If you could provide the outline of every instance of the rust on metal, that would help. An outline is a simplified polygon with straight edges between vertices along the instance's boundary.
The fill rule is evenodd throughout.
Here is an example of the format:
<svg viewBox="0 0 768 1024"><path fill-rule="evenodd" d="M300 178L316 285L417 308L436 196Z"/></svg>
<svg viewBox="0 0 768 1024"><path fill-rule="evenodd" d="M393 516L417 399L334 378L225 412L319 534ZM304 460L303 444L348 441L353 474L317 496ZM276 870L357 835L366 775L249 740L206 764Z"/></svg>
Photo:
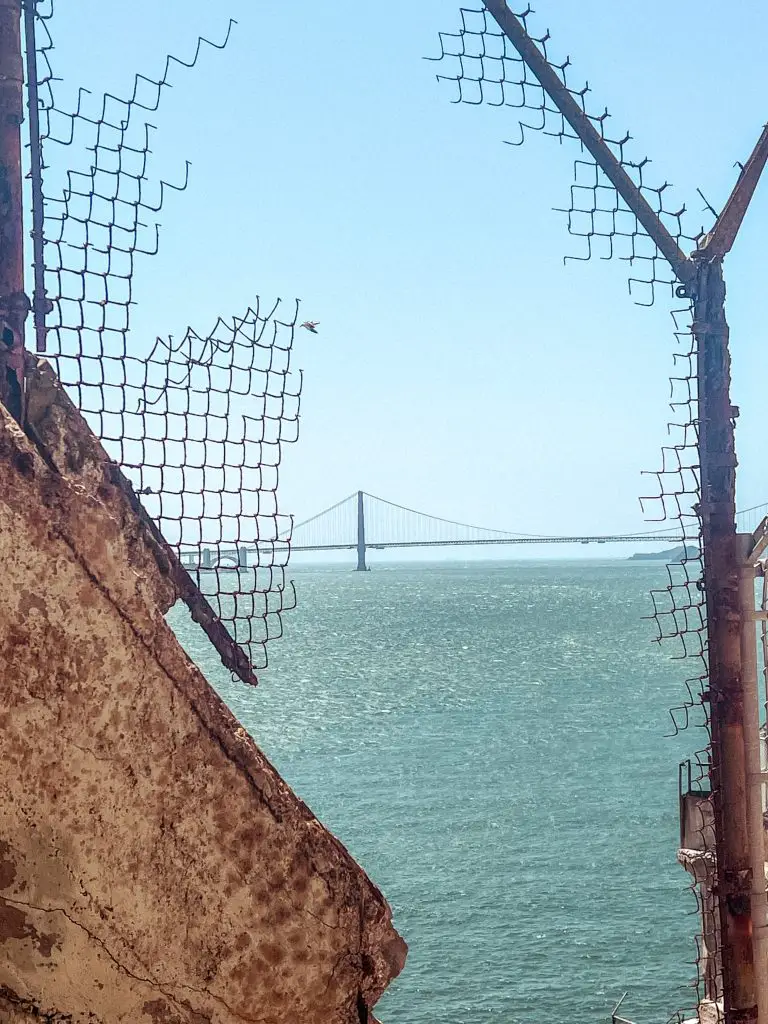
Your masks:
<svg viewBox="0 0 768 1024"><path fill-rule="evenodd" d="M752 877L746 815L746 774L743 715L744 700L741 669L741 632L739 589L741 561L735 525L735 468L734 410L730 400L730 372L729 333L724 311L725 291L721 259L698 259L693 329L697 348L702 538L708 643L712 795L715 818L715 843L718 901L722 939L723 993L726 1020L731 1024L755 1018L757 1011L750 899Z"/></svg>
<svg viewBox="0 0 768 1024"><path fill-rule="evenodd" d="M19 422L23 417L24 369L24 322L28 308L24 295L24 276L22 212L21 126L23 118L23 67L21 51L21 0L0 0L0 398Z"/></svg>
<svg viewBox="0 0 768 1024"><path fill-rule="evenodd" d="M735 524L736 453L734 424L739 411L731 404L729 334L725 313L725 286L721 259L732 247L768 157L768 128L764 128L757 144L717 222L693 257L697 269L692 330L696 342L698 389L698 439L701 485L701 529L707 620L712 795L715 817L716 884L722 941L723 997L726 1024L744 1024L758 1017L758 985L755 971L751 896L753 884L748 827L746 740L744 716L745 700L742 663L740 581L743 559ZM765 547L764 527L760 527L753 538L753 553Z"/></svg>
<svg viewBox="0 0 768 1024"><path fill-rule="evenodd" d="M32 230L34 289L32 305L36 339L36 352L46 352L46 314L51 311L51 305L46 297L44 253L44 200L42 186L42 149L40 133L40 107L37 72L37 51L35 25L37 0L23 0L24 8L25 54L28 73L27 101L29 128L30 182L32 213Z"/></svg>
<svg viewBox="0 0 768 1024"><path fill-rule="evenodd" d="M730 251L768 159L768 125L766 125L749 159L745 165L733 190L713 228L704 238L699 248L699 252L704 252L711 258L722 257Z"/></svg>
<svg viewBox="0 0 768 1024"><path fill-rule="evenodd" d="M527 129L542 131L561 141L574 135L598 166L577 160L568 212L570 232L587 239L586 259L592 256L592 238L604 238L608 244L606 259L614 256L617 237L630 240L628 260L665 258L681 284L674 294L692 301L674 315L680 349L674 356L679 365L671 379L676 443L664 446L662 470L657 473L661 519L674 518L681 524L686 541L690 521L703 557L684 558L679 569L668 566L669 585L653 592L659 643L677 636L682 643L682 657L697 659L702 671L686 681L690 700L671 712L676 733L675 710L684 714L684 729L697 705L711 705L704 713L711 746L696 753L700 781L710 777L716 851L705 850L715 881L711 902L700 907L704 923L697 961L706 994L696 1010L699 1019L724 1019L718 1005L722 988L726 1024L742 1024L766 1013L766 1001L756 983L755 950L762 939L753 931L751 900L752 874L756 853L750 840L751 818L747 819L747 764L755 752L747 745L744 716L753 702L742 675L742 615L743 559L735 525L735 421L739 411L730 400L730 365L722 259L732 246L768 156L768 127L764 131L713 231L707 236L686 236L680 218L685 211L666 208L662 196L668 185L652 190L642 179L647 159L633 164L623 151L631 136L611 138L604 132L607 113L589 114L585 102L588 86L576 91L566 82L570 59L558 64L548 55L549 31L537 39L529 34L527 20L533 8L514 14L504 0L485 0L482 12L462 10L461 28L447 49L441 32L441 59L449 55L459 63L455 74L442 76L459 84L458 102L487 103L536 113L533 123L520 119L521 142ZM623 200L639 227L626 231L615 221ZM634 244L641 227L654 244L655 256L647 257ZM509 55L486 28L491 17L516 53ZM601 169L617 194L603 201L598 198ZM758 556L768 543L765 527L752 540ZM683 237L698 246L689 258L680 248ZM477 89L467 98L461 86L465 82ZM659 197L657 210L646 200L649 193ZM666 228L671 221L681 228L675 237ZM582 164L590 169L584 181L578 176ZM651 269L651 303L657 277Z"/></svg>
<svg viewBox="0 0 768 1024"><path fill-rule="evenodd" d="M693 263L683 252L610 149L525 29L520 20L509 8L504 0L485 0L485 7L518 51L523 59L592 156L668 262L680 282L686 286L693 278L696 272Z"/></svg>

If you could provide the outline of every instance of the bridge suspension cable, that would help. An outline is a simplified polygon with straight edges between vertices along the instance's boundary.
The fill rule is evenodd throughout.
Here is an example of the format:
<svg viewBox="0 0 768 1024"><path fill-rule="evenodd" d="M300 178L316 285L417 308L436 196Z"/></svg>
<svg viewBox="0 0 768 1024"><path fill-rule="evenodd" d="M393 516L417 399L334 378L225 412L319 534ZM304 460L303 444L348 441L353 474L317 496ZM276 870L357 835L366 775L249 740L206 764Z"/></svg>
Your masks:
<svg viewBox="0 0 768 1024"><path fill-rule="evenodd" d="M369 493L361 491L353 493L326 509L295 525L292 536L293 549L314 548L353 547L358 543L360 507L364 520L365 543L368 548L449 544L506 542L552 543L557 541L570 542L573 538L490 528L429 514ZM582 541L637 540L682 541L679 528L668 527L629 533L618 532L588 538L574 538ZM736 514L740 532L751 532L768 510L768 503L752 506Z"/></svg>
<svg viewBox="0 0 768 1024"><path fill-rule="evenodd" d="M528 537L533 538L546 536L542 534L532 534L482 527L428 514L368 493L363 491L364 496L382 504L404 512L416 515L439 523L475 531L511 537Z"/></svg>
<svg viewBox="0 0 768 1024"><path fill-rule="evenodd" d="M357 550L357 569L366 569L366 552L371 549L402 548L427 548L440 546L639 543L664 543L684 546L688 550L695 550L695 544L678 528L675 536L668 528L643 532L594 535L546 535L507 531L477 526L425 513L359 490L294 526L289 537L287 530L268 545L242 544L230 549L223 544L194 546L182 553L185 564L191 567L213 569L219 565L230 566L258 565L262 551L276 547L297 552L309 551ZM752 533L768 512L767 502L737 512L737 528L740 533Z"/></svg>

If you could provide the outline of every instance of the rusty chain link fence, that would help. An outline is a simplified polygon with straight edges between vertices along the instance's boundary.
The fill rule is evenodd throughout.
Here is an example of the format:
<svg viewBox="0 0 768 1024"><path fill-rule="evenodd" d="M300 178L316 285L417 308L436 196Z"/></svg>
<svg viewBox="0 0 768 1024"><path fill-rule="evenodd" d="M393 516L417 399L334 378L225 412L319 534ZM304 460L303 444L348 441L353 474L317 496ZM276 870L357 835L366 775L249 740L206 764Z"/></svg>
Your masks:
<svg viewBox="0 0 768 1024"><path fill-rule="evenodd" d="M232 671L247 683L256 683L255 671L267 665L266 643L282 633L282 614L295 605L295 594L286 574L293 521L279 510L277 492L283 446L297 439L301 376L290 365L299 305L253 299L246 308L203 329L188 326L178 337L141 337L132 328L134 274L159 248L158 216L170 193L185 190L189 164L175 183L153 177L150 116L156 111L175 71L195 68L207 51L225 48L234 24L231 20L219 42L200 38L189 60L168 56L158 78L137 74L123 95L95 96L80 88L74 110L57 105L53 39L54 25L52 0L28 6L27 56L30 73L30 108L35 107L40 129L30 137L34 210L36 347L52 361L59 378L108 453L130 481L145 510L177 560L178 590Z"/></svg>
<svg viewBox="0 0 768 1024"><path fill-rule="evenodd" d="M277 491L283 447L298 437L301 377L290 365L299 308L245 297L245 309L170 337L137 336L133 331L134 273L159 246L158 216L169 193L186 188L188 167L175 183L153 176L150 121L172 76L226 45L232 23L216 42L200 38L189 60L169 56L156 79L137 74L123 95L79 93L72 108L56 103L53 0L24 0L34 278L33 312L37 350L52 361L60 380L128 482L138 510L168 552L178 593L234 675L251 684L296 597L286 574L293 522L279 510ZM753 538L736 535L734 411L730 401L730 361L722 269L768 155L768 131L764 132L724 208L708 232L696 230L668 182L654 182L629 133L613 130L608 112L575 77L569 58L557 56L549 32L536 35L531 7L515 14L503 0L487 0L473 9L461 8L457 31L441 34L437 78L452 89L454 102L491 105L513 113L516 146L535 130L571 147L574 171L568 201L561 207L569 234L580 242L570 259L606 258L627 261L630 296L643 306L668 299L675 324L669 438L643 506L650 520L675 524L687 550L681 562L668 566L666 584L651 595L658 642L674 642L689 669L686 696L671 713L674 731L697 725L706 738L681 775L681 855L699 902L698 993L681 1018L699 1014L705 1002L716 1020L739 1024L768 1013L763 938L768 924L764 886L753 884L764 866L763 835L750 830L754 822L755 736L749 645L754 649L754 564L768 546L768 525ZM20 377L19 292L3 281L3 318L9 333L6 388Z"/></svg>
<svg viewBox="0 0 768 1024"><path fill-rule="evenodd" d="M454 103L489 104L511 113L518 129L509 144L521 145L529 132L541 132L571 146L574 170L568 205L561 206L569 234L580 239L580 249L565 259L616 258L628 262L630 295L639 305L669 300L674 326L673 369L670 378L670 421L660 469L649 475L655 485L640 502L649 521L674 523L686 550L681 560L667 567L667 584L651 594L657 642L676 645L673 654L687 666L686 697L670 712L674 733L693 725L703 730L704 741L681 772L681 862L692 875L691 888L697 899L699 930L696 943L697 990L690 1006L674 1014L677 1019L700 1016L706 1005L712 1018L732 1022L756 1019L760 984L767 968L751 950L752 917L757 930L765 916L765 887L751 881L762 868L762 834L749 834L744 792L759 716L741 715L745 690L740 668L754 628L749 600L737 614L738 580L753 571L746 565L735 530L735 467L727 327L723 312L722 260L731 247L768 154L768 136L765 131L711 232L694 230L689 213L668 182L651 182L648 157L639 153L629 132L614 131L608 110L594 103L589 86L578 83L569 58L557 56L549 31L535 35L532 7L514 13L503 0L486 0L481 6L460 9L458 29L439 35L438 80L452 89ZM742 638L733 627L734 617L742 620Z"/></svg>

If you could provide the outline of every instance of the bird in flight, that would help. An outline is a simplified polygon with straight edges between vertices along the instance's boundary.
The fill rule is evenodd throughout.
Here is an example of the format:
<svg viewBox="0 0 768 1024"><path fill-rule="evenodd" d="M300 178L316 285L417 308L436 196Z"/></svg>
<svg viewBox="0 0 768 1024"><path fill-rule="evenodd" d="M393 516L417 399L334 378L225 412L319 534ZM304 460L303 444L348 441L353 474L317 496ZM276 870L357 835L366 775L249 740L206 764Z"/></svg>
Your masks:
<svg viewBox="0 0 768 1024"><path fill-rule="evenodd" d="M317 328L319 322L315 321L307 321L299 325L312 333L316 334L318 333Z"/></svg>

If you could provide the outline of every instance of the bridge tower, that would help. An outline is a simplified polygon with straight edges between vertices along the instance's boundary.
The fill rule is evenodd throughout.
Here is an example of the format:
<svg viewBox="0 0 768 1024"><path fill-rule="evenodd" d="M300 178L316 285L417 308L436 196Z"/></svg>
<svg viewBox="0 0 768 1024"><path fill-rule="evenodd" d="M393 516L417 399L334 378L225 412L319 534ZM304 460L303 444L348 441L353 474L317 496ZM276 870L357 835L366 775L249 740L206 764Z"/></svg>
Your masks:
<svg viewBox="0 0 768 1024"><path fill-rule="evenodd" d="M366 562L365 520L364 505L364 492L358 490L357 495L357 564L356 571L369 571Z"/></svg>

